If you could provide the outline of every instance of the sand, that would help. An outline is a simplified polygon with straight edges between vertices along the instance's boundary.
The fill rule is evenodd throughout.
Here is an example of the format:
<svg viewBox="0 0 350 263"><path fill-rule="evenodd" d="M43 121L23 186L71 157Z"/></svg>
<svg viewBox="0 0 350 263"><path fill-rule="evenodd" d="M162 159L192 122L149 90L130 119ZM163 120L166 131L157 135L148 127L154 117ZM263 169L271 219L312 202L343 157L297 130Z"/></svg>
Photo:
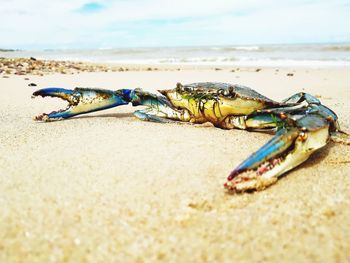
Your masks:
<svg viewBox="0 0 350 263"><path fill-rule="evenodd" d="M81 86L112 89L141 87L150 91L172 87L178 82L217 81L244 84L278 101L299 91L305 91L317 96L338 114L341 126L350 132L350 69L284 69L264 68L258 72L253 68L215 70L211 68L190 68L183 70L136 71L101 73L84 73L72 75L18 76L0 79L0 262L350 262L350 146L331 143L312 156L310 160L281 179L274 185L264 191L247 194L229 194L222 188L226 177L232 169L268 140L272 135L235 130L221 130L208 125L159 124L140 121L132 116L133 109L130 105L58 122L40 123L31 120L34 115L63 107L66 103L55 99L31 99L31 93L36 89L51 86L70 88ZM32 81L38 87L28 87Z"/></svg>

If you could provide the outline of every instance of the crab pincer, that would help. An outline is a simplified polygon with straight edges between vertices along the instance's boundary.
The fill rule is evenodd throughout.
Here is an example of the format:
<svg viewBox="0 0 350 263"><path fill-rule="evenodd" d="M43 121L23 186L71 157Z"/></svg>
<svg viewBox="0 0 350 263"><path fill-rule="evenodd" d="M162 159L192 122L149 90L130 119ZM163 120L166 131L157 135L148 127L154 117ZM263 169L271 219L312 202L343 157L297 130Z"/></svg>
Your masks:
<svg viewBox="0 0 350 263"><path fill-rule="evenodd" d="M46 88L35 91L31 97L38 97L36 96L47 97L61 98L69 103L66 109L62 109L48 113L43 113L35 117L34 116L34 120L41 121L52 121L66 119L78 115L110 108L115 107L121 105L125 105L129 103L126 98L125 94L121 94L120 92L100 89L76 88L74 90L59 88Z"/></svg>
<svg viewBox="0 0 350 263"><path fill-rule="evenodd" d="M238 192L242 192L252 190L262 190L276 182L280 176L307 160L312 153L326 145L329 138L329 123L323 117L318 114L310 114L302 117L295 122L295 126L290 127L286 127L278 131L275 136L257 151L250 156L231 172L224 185L229 191Z"/></svg>

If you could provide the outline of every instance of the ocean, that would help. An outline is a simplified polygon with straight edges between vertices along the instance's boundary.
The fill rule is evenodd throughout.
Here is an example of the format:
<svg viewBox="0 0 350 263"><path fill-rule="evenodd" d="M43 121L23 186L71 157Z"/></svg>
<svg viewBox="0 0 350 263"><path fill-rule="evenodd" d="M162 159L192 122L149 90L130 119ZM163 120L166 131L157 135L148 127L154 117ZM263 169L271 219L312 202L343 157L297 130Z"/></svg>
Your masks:
<svg viewBox="0 0 350 263"><path fill-rule="evenodd" d="M159 65L163 64L184 65L208 65L257 66L286 67L290 66L323 67L350 67L350 43L342 43L340 44L310 44L266 45L238 45L216 46L180 47L134 48L109 48L101 49L43 50L39 51L21 50L0 50L0 57L34 57L39 59L58 60L65 60L102 63L133 64L154 64Z"/></svg>

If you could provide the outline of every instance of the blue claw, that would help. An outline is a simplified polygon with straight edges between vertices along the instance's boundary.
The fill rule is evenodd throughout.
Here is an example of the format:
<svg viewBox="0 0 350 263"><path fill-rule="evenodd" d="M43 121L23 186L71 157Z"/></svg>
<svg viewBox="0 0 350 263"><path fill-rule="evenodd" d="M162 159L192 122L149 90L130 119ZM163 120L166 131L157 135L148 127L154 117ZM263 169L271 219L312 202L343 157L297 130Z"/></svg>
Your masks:
<svg viewBox="0 0 350 263"><path fill-rule="evenodd" d="M36 96L48 97L46 96L55 97L59 97L65 99L66 99L70 96L68 95L72 95L76 92L73 90L58 88L53 87L51 88L46 88L35 91L33 94L34 98Z"/></svg>
<svg viewBox="0 0 350 263"><path fill-rule="evenodd" d="M68 107L64 110L54 111L48 114L44 113L35 117L35 120L42 121L51 121L70 118L71 117L82 114L106 109L114 107L121 105L126 105L131 101L127 99L127 97L117 91L103 90L99 89L76 88L72 90L60 88L46 88L34 92L33 97L39 96L46 97L55 97L60 98L68 102ZM124 90L126 95L132 91L130 90Z"/></svg>
<svg viewBox="0 0 350 263"><path fill-rule="evenodd" d="M228 190L233 191L261 190L276 182L278 177L307 160L312 153L326 145L329 138L329 129L330 125L323 116L316 114L312 114L304 116L297 120L294 126L288 126L278 131L274 137L235 169L230 174L225 185Z"/></svg>
<svg viewBox="0 0 350 263"><path fill-rule="evenodd" d="M291 146L294 141L298 135L298 130L296 129L286 130L288 129L282 129L277 132L275 136L257 151L250 156L244 161L235 169L231 172L228 178L229 181L236 177L238 175L246 171L251 170L256 168L263 163L272 158L282 153Z"/></svg>

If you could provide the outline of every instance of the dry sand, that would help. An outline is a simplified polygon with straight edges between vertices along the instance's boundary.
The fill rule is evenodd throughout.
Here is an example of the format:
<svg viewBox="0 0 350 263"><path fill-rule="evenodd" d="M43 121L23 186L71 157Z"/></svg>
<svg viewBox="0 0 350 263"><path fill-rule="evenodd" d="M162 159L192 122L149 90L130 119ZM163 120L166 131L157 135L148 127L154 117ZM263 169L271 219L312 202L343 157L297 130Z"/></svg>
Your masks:
<svg viewBox="0 0 350 263"><path fill-rule="evenodd" d="M0 80L0 262L302 262L350 262L350 147L331 143L311 157L309 161L291 172L265 191L248 194L231 195L225 192L222 184L232 169L269 139L271 135L235 130L221 130L208 125L177 125L142 122L133 117L133 107L125 106L64 121L49 123L38 123L31 120L34 115L62 107L65 103L55 99L31 99L31 93L36 89L51 86L70 88L81 86L112 89L141 87L150 91L174 86L176 82L220 81L246 85L277 101L299 91L305 91L319 96L323 103L332 108L338 115L343 129L350 131L350 69L262 69L259 73L252 69L240 69L233 72L228 68L217 70L200 68L177 71L152 71L97 73L86 73L70 75L28 76L11 76ZM39 87L27 87L30 82L36 83Z"/></svg>

